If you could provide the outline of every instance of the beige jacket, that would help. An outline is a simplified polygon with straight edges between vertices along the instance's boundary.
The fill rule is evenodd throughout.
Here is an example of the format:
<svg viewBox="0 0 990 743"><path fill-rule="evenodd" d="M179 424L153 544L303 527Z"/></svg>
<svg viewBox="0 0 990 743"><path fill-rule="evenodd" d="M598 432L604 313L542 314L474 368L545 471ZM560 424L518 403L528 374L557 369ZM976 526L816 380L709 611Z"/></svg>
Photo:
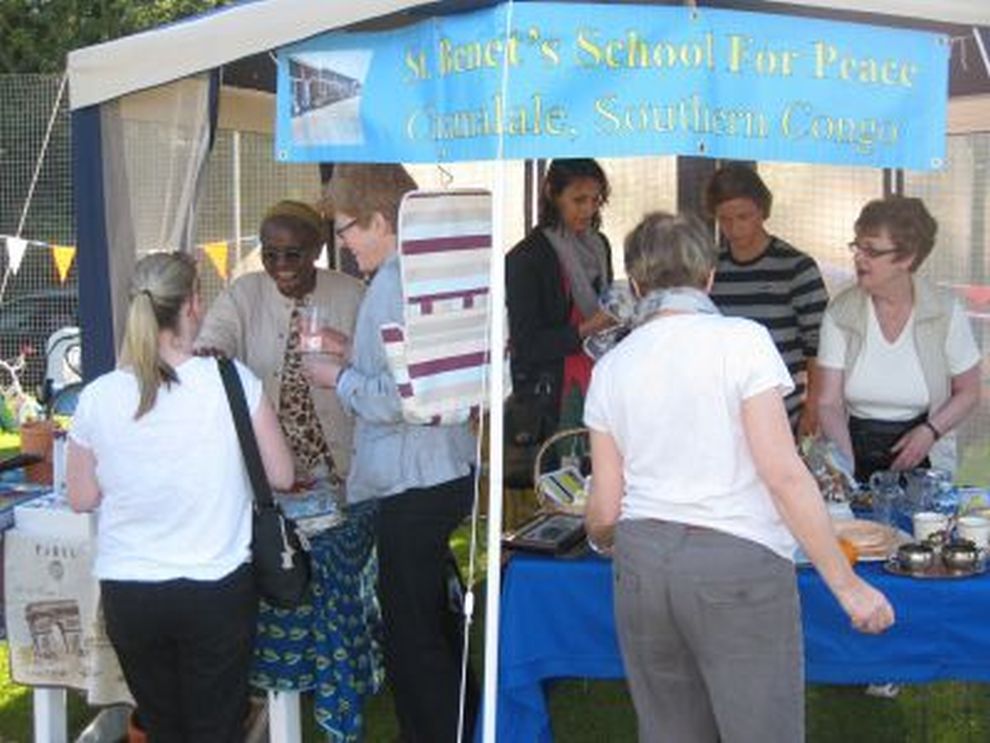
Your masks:
<svg viewBox="0 0 990 743"><path fill-rule="evenodd" d="M241 276L213 302L205 319L196 342L197 348L215 348L232 357L240 360L262 379L267 397L277 408L280 397L280 380L293 304L293 300L282 295L271 278L264 271ZM316 286L309 301L327 308L329 325L352 337L358 308L364 292L363 283L340 272L318 270ZM334 390L313 387L312 392L313 402L332 456L342 477L349 471L352 453L353 419L343 410Z"/></svg>

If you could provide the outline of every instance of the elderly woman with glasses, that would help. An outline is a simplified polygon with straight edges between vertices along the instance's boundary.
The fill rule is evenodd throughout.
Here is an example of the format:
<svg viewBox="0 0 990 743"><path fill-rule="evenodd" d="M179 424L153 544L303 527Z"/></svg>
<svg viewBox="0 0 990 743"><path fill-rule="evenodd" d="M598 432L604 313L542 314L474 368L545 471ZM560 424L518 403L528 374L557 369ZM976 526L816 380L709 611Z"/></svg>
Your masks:
<svg viewBox="0 0 990 743"><path fill-rule="evenodd" d="M919 198L890 197L867 203L855 223L856 238L849 246L854 255L856 283L836 296L828 307L823 321L818 363L821 368L820 420L823 432L854 460L856 477L863 482L877 469L901 470L931 465L954 472L956 464L955 442L951 432L977 405L980 393L979 352L962 307L952 291L940 288L915 274L934 246L937 224Z"/></svg>
<svg viewBox="0 0 990 743"><path fill-rule="evenodd" d="M398 237L400 205L404 196L418 186L401 164L343 164L336 166L325 196L340 226L338 233L362 273L372 276L358 314L352 342L337 343L334 354L307 357L304 367L313 384L334 388L346 408L355 415L355 454L347 485L350 492L378 499L377 546L379 565L378 593L381 602L386 670L403 743L447 743L470 739L477 702L477 688L470 670L463 671L463 625L460 613L451 611L454 560L449 548L452 532L470 513L474 499L475 439L468 424L418 425L404 421L396 382L389 367L380 329L386 322L403 323L403 298Z"/></svg>
<svg viewBox="0 0 990 743"><path fill-rule="evenodd" d="M640 740L702 743L729 740L789 743L804 740L802 642L793 557L796 537L857 629L880 633L893 622L893 611L884 597L853 572L838 544L817 485L797 455L783 400L794 384L766 329L751 320L722 316L709 298L718 253L707 229L697 220L658 213L647 216L625 241L625 266L638 297L639 326L595 365L585 407L585 422L591 430L593 480L585 520L592 547L614 550L615 615L622 654L637 715Z"/></svg>
<svg viewBox="0 0 990 743"><path fill-rule="evenodd" d="M281 201L270 208L259 227L263 271L243 275L213 302L196 342L200 352L221 353L244 362L263 381L265 393L276 408L281 426L295 459L296 489L315 499L339 498L351 466L353 423L333 389L311 387L303 373L304 347L300 317L307 308L318 307L327 333L352 334L363 293L363 283L339 272L319 269L314 265L328 236L322 214L303 202ZM310 536L314 574L309 600L293 611L261 605L252 683L273 691L314 691L316 721L337 740L357 740L361 734L363 698L377 691L383 676L381 653L376 639L379 613L374 594L376 564L373 551L375 502L356 491L347 491L346 502L337 504L344 514L343 523Z"/></svg>

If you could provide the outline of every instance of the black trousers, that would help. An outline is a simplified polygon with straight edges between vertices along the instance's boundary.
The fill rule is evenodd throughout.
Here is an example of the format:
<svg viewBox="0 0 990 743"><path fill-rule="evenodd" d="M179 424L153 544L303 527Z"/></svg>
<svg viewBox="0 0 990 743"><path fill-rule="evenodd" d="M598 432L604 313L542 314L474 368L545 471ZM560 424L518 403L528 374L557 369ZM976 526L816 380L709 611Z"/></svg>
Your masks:
<svg viewBox="0 0 990 743"><path fill-rule="evenodd" d="M248 675L251 662L258 600L249 563L218 581L171 580L159 583L101 580L101 592L108 635L121 663L123 673L138 706L141 721L151 743L242 743L248 700Z"/></svg>
<svg viewBox="0 0 990 743"><path fill-rule="evenodd" d="M888 469L897 455L890 449L902 436L912 429L922 424L929 417L927 412L914 419L907 421L886 421L871 419L863 419L851 416L848 424L855 462L855 478L862 483L868 483L870 477L875 471ZM930 467L930 462L927 457L917 465L923 467Z"/></svg>
<svg viewBox="0 0 990 743"><path fill-rule="evenodd" d="M379 501L377 540L379 567L379 596L383 615L386 674L392 690L402 743L448 743L456 740L459 704L462 631L463 621L450 601L459 580L449 545L450 534L470 512L473 501L473 476L469 476L427 488L412 489ZM470 740L478 702L478 684L469 671L465 715L465 742Z"/></svg>

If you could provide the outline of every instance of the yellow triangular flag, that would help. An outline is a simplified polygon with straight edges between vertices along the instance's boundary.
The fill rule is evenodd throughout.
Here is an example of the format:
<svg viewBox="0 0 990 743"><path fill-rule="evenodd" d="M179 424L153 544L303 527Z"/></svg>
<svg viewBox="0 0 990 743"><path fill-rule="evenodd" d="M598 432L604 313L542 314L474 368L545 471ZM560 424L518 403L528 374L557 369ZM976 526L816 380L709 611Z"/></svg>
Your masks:
<svg viewBox="0 0 990 743"><path fill-rule="evenodd" d="M227 266L228 256L228 243L224 241L204 243L202 248L210 260L219 275L222 279L226 280L228 276L228 270Z"/></svg>
<svg viewBox="0 0 990 743"><path fill-rule="evenodd" d="M64 283L71 267L76 251L76 246L63 246L52 244L51 248L57 271L60 282Z"/></svg>

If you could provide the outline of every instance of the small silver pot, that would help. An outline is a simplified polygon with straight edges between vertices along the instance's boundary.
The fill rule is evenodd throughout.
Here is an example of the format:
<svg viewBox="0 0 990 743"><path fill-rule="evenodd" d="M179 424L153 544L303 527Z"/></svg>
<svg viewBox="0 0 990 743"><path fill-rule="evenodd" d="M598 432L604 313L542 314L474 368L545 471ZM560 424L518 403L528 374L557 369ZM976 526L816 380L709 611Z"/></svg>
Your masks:
<svg viewBox="0 0 990 743"><path fill-rule="evenodd" d="M907 543L899 547L897 551L897 561L901 568L907 571L914 572L922 572L929 569L933 565L935 558L935 552L933 548L927 544L917 543Z"/></svg>
<svg viewBox="0 0 990 743"><path fill-rule="evenodd" d="M979 550L973 542L969 541L956 541L943 546L941 550L942 561L947 568L955 570L971 570L975 568L979 562L980 556Z"/></svg>

